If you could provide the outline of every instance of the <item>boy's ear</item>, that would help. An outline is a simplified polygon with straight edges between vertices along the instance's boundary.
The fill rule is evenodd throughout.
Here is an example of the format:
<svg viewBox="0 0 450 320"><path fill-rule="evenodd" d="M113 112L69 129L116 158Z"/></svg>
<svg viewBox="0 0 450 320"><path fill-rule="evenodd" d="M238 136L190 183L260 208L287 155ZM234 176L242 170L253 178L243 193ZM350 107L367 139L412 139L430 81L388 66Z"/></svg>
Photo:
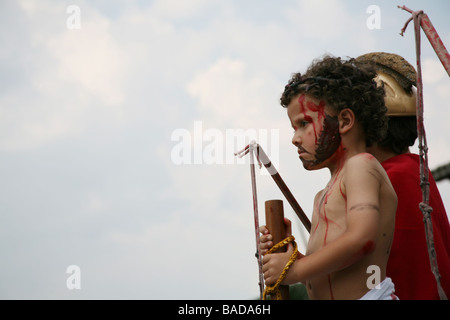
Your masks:
<svg viewBox="0 0 450 320"><path fill-rule="evenodd" d="M354 113L351 109L347 108L346 108L342 110L341 110L338 116L339 124L339 130L340 134L343 134L349 131L355 124L356 118Z"/></svg>

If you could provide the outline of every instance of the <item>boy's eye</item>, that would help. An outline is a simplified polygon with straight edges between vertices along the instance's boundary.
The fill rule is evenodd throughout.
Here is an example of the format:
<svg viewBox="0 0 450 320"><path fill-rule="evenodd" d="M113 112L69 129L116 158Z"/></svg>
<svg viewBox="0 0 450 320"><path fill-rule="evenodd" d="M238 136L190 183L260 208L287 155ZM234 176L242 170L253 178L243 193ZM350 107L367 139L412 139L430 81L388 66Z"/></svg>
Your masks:
<svg viewBox="0 0 450 320"><path fill-rule="evenodd" d="M300 126L303 127L304 127L309 124L309 121L303 120L301 121L300 122Z"/></svg>
<svg viewBox="0 0 450 320"><path fill-rule="evenodd" d="M305 119L306 120L300 120L297 122L298 126L293 126L293 128L294 134L297 130L297 129L306 127L311 121L309 121Z"/></svg>

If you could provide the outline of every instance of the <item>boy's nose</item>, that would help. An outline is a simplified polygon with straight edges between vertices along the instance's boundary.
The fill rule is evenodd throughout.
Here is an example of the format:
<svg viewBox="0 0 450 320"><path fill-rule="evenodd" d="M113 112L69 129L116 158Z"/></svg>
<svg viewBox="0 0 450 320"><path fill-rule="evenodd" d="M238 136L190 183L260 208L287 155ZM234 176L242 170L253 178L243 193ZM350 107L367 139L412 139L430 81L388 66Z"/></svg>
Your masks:
<svg viewBox="0 0 450 320"><path fill-rule="evenodd" d="M294 133L292 140L292 144L297 147L300 146L302 141L300 135L296 133Z"/></svg>

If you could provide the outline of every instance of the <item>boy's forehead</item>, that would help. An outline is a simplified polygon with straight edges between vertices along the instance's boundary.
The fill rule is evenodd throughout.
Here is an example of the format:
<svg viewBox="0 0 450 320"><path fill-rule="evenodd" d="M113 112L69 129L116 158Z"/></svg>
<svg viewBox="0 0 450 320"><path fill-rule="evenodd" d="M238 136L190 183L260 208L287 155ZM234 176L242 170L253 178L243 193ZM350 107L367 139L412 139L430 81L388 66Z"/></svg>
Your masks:
<svg viewBox="0 0 450 320"><path fill-rule="evenodd" d="M322 111L327 105L324 101L313 97L307 94L302 93L293 97L290 102L288 106L288 114L294 116L295 114L307 112L318 112Z"/></svg>

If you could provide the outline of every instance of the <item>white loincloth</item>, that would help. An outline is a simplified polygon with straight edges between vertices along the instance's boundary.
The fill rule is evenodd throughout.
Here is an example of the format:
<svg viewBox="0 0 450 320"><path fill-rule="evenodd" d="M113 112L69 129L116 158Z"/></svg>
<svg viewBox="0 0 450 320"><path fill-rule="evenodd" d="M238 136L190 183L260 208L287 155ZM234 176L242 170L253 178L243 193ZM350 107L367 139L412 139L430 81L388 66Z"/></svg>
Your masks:
<svg viewBox="0 0 450 320"><path fill-rule="evenodd" d="M392 278L386 277L381 283L374 288L369 291L362 297L358 300L399 300L399 298L394 294L395 290L395 288L394 284L391 279Z"/></svg>

